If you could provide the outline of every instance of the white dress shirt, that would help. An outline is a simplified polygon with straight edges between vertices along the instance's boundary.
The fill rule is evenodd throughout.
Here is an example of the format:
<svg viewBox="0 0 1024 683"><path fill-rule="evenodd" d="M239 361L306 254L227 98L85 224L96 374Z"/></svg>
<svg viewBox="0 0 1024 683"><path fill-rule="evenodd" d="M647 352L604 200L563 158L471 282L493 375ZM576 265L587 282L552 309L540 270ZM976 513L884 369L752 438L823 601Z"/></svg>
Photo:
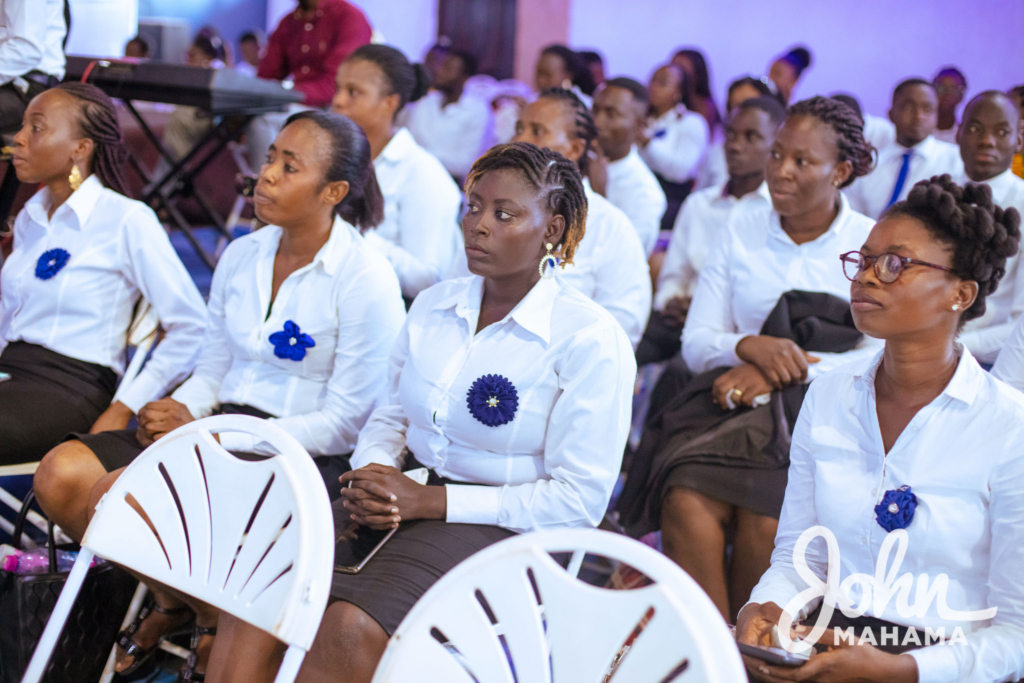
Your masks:
<svg viewBox="0 0 1024 683"><path fill-rule="evenodd" d="M1020 317L1017 322L999 354L991 372L995 377L1024 393L1024 317Z"/></svg>
<svg viewBox="0 0 1024 683"><path fill-rule="evenodd" d="M861 248L874 224L872 220L853 211L843 196L841 209L829 229L815 240L797 245L782 228L778 214L769 207L734 213L701 272L684 328L682 353L689 369L697 373L724 366L739 366L742 362L736 353L736 346L745 337L758 335L765 321L784 293L794 290L828 293L849 301L850 281L845 277L839 258L841 254ZM842 353L813 352L820 362L809 365L808 381L827 370L864 355L873 353L879 343L866 336L857 349Z"/></svg>
<svg viewBox="0 0 1024 683"><path fill-rule="evenodd" d="M0 86L36 70L62 80L65 73L65 60L63 41L67 32L64 15L64 0L0 0Z"/></svg>
<svg viewBox="0 0 1024 683"><path fill-rule="evenodd" d="M415 139L422 147L440 160L449 173L458 178L465 177L478 157L492 145L494 135L493 126L493 117L489 104L464 92L457 102L444 106L444 94L438 91L432 91L412 106L406 124Z"/></svg>
<svg viewBox="0 0 1024 683"><path fill-rule="evenodd" d="M49 218L50 194L47 188L36 193L14 220L14 250L0 272L0 350L10 342L21 341L42 346L70 358L109 367L119 374L125 372L128 332L136 305L142 297L151 305L166 333L139 375L121 392L119 400L136 413L145 403L160 398L191 372L202 342L207 317L204 302L151 208L104 187L94 173ZM36 268L43 254L59 248L70 255L65 266L47 280L36 276Z"/></svg>
<svg viewBox="0 0 1024 683"><path fill-rule="evenodd" d="M731 215L735 212L772 206L766 183L762 183L755 191L738 198L728 193L727 182L715 187L706 188L691 194L686 198L676 219L658 280L654 303L655 310L662 311L666 302L675 297L692 297L697 285L698 276L710 252L729 223Z"/></svg>
<svg viewBox="0 0 1024 683"><path fill-rule="evenodd" d="M916 414L886 454L878 423L874 380L882 354L824 375L812 384L802 406L793 437L787 487L771 564L750 596L753 603L776 602L781 608L807 586L794 569L794 546L801 533L819 524L833 532L839 546L839 582L856 572L875 576L881 546L888 533L877 523L874 508L888 491L908 485L919 501L907 531L906 553L895 574L913 576L910 605L921 603L920 576L928 575L930 588L939 574L947 574L946 602L953 611L997 610L993 619L979 622L948 621L938 615L937 598L922 617L899 613L896 595L879 614L869 602L866 615L919 629L944 627L947 639L959 625L967 641L914 650L920 683L1015 681L1024 676L1024 504L1024 397L983 371L971 354L960 346L963 356L945 391ZM824 540L813 540L805 554L808 567L824 581L828 565ZM861 589L849 595L860 603ZM892 571L894 552L885 571Z"/></svg>
<svg viewBox="0 0 1024 683"><path fill-rule="evenodd" d="M681 104L665 113L650 123L647 130L650 140L647 145L639 150L639 154L651 170L659 174L665 179L674 183L683 183L695 177L708 149L710 133L706 119L698 113L689 111Z"/></svg>
<svg viewBox="0 0 1024 683"><path fill-rule="evenodd" d="M846 191L852 207L857 211L877 220L887 209L896 185L903 162L903 154L911 153L908 173L897 201L905 199L915 184L936 175L949 174L955 179L963 173L963 164L958 147L930 136L913 148L906 148L895 142L889 146L879 150L877 165L868 175L857 179Z"/></svg>
<svg viewBox="0 0 1024 683"><path fill-rule="evenodd" d="M1019 252L1006 260L1006 271L995 292L987 297L985 315L967 322L958 339L969 348L980 363L993 364L1024 310L1024 268L1020 267L1021 256ZM983 183L992 189L994 203L1003 208L1013 207L1024 216L1024 180L1009 170ZM963 183L971 181L965 175L957 181Z"/></svg>
<svg viewBox="0 0 1024 683"><path fill-rule="evenodd" d="M723 140L717 140L710 145L705 159L700 169L696 187L700 189L718 186L728 181L729 175L725 156Z"/></svg>
<svg viewBox="0 0 1024 683"><path fill-rule="evenodd" d="M864 124L863 134L866 141L880 151L885 149L895 144L896 134L895 125L887 118L877 116L865 113L863 116Z"/></svg>
<svg viewBox="0 0 1024 683"><path fill-rule="evenodd" d="M607 164L607 179L606 198L625 213L638 233L648 256L653 252L657 242L662 217L667 207L666 197L656 177L643 160L634 146L624 158Z"/></svg>
<svg viewBox="0 0 1024 683"><path fill-rule="evenodd" d="M186 405L196 419L209 415L221 402L249 405L275 416L274 423L292 435L312 455L338 455L350 453L385 384L388 354L405 317L397 278L384 257L366 245L356 229L337 217L330 237L311 263L293 272L282 283L271 308L273 270L282 230L270 225L230 243L214 272L209 304L210 323L202 352L192 377L174 393L173 398ZM315 342L300 361L277 357L271 335L282 331L290 320ZM241 433L226 433L220 440L229 450L273 453L271 448Z"/></svg>
<svg viewBox="0 0 1024 683"><path fill-rule="evenodd" d="M636 365L627 337L608 312L557 278L542 279L505 318L476 333L484 280L475 276L443 282L422 293L414 302L389 361L389 400L375 411L360 436L351 467L358 468L373 462L400 467L407 447L421 464L450 479L484 485L447 485L447 522L499 525L519 532L562 527L596 527L603 517L619 470L628 430ZM478 377L497 374L514 385L519 403L511 420L497 427L487 426L469 411L466 395Z"/></svg>
<svg viewBox="0 0 1024 683"><path fill-rule="evenodd" d="M405 296L412 299L421 291L439 281L447 270L460 241L458 225L461 195L457 186L438 159L420 146L406 128L400 128L374 161L377 180L385 201L384 222L364 235L366 242L386 255L394 268Z"/></svg>

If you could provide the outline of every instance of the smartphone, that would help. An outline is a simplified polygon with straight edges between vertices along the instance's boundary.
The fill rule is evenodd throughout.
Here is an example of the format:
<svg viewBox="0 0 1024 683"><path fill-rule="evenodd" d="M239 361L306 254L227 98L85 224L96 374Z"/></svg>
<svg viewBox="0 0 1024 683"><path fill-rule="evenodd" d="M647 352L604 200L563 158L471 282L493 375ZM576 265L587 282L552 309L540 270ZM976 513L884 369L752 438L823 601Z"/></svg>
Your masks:
<svg viewBox="0 0 1024 683"><path fill-rule="evenodd" d="M0 372L0 383L2 383L6 381L11 379L12 377L9 373Z"/></svg>
<svg viewBox="0 0 1024 683"><path fill-rule="evenodd" d="M358 574L389 539L393 536L397 529L377 530L362 526L349 519L340 523L340 528L336 528L336 536L334 572L344 574ZM426 484L430 472L424 467L404 473L419 484Z"/></svg>
<svg viewBox="0 0 1024 683"><path fill-rule="evenodd" d="M809 661L809 654L797 654L791 653L781 648L752 645L740 642L738 646L741 653L761 660L773 665L793 668L801 666Z"/></svg>

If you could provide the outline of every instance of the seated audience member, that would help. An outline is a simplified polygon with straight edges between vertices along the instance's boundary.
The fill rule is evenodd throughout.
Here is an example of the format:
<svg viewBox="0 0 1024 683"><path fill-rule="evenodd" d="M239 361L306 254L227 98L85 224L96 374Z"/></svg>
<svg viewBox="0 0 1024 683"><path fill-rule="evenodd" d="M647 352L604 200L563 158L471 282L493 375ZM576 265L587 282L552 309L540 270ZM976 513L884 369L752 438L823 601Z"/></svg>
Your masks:
<svg viewBox="0 0 1024 683"><path fill-rule="evenodd" d="M719 133L722 123L722 118L711 94L711 87L707 64L703 53L695 49L681 49L674 54L671 63L686 72L688 92L687 105L690 110L704 116L712 135Z"/></svg>
<svg viewBox="0 0 1024 683"><path fill-rule="evenodd" d="M646 88L635 80L627 78L615 78L610 80L596 93L593 110L598 136L590 178L595 191L604 196L627 215L638 233L648 256L654 251L660 229L661 219L667 207L666 197L654 174L639 155L637 148L645 122L648 100Z"/></svg>
<svg viewBox="0 0 1024 683"><path fill-rule="evenodd" d="M599 52L595 51L579 51L577 54L591 74L595 89L605 82L606 78L603 58Z"/></svg>
<svg viewBox="0 0 1024 683"><path fill-rule="evenodd" d="M790 103L794 91L803 73L812 64L812 55L805 47L799 46L793 48L783 55L779 57L771 64L768 76L778 89L779 94L785 104Z"/></svg>
<svg viewBox="0 0 1024 683"><path fill-rule="evenodd" d="M957 108L962 101L967 88L966 78L956 67L946 67L938 72L932 82L935 88L938 99L937 123L934 134L937 139L953 144L957 143Z"/></svg>
<svg viewBox="0 0 1024 683"><path fill-rule="evenodd" d="M333 111L347 116L362 127L367 136L378 182L384 198L384 221L374 229L363 234L366 242L385 255L395 269L405 298L412 300L421 291L439 281L450 265L455 252L459 248L458 225L461 196L458 188L439 160L419 146L408 130L395 125L395 117L408 103L420 99L427 91L427 75L421 66L411 64L400 51L385 45L366 45L356 50L341 66L338 73L338 90L332 105Z"/></svg>
<svg viewBox="0 0 1024 683"><path fill-rule="evenodd" d="M569 285L538 273L538 262L549 262L551 253L570 263L583 232L587 206L578 166L553 152L522 143L495 146L476 162L467 180L469 208L462 225L472 277L439 283L416 299L391 357L388 400L376 410L360 436L342 505L335 504L335 528L351 519L362 525L398 531L358 575L334 574L331 598L314 645L304 662L300 680L369 681L391 635L415 603L443 575L476 551L520 532L571 527L594 527L601 521L617 477L628 428L635 363L625 335L609 313ZM272 681L285 647L269 635L223 612L210 672L239 681ZM401 474L402 467L431 468L430 481L424 487Z"/></svg>
<svg viewBox="0 0 1024 683"><path fill-rule="evenodd" d="M595 92L596 84L588 68L579 54L565 46L556 44L546 47L541 53L536 66L534 85L538 93L554 88L560 88L572 90L589 106L592 102L591 98Z"/></svg>
<svg viewBox="0 0 1024 683"><path fill-rule="evenodd" d="M1019 85L1010 89L1006 94L1017 107L1020 112L1022 120L1024 120L1024 85ZM1015 175L1024 178L1024 150L1020 150L1014 157L1012 168Z"/></svg>
<svg viewBox="0 0 1024 683"><path fill-rule="evenodd" d="M3 29L0 33L0 134L8 138L21 128L27 105L37 95L60 82L65 74L66 61L63 44L67 34L64 0L5 0L0 7L0 23ZM0 221L7 220L5 215L0 217Z"/></svg>
<svg viewBox="0 0 1024 683"><path fill-rule="evenodd" d="M746 657L753 680L906 683L937 681L1012 682L1024 676L1024 641L1021 566L1024 561L1024 508L1020 503L1024 480L1024 397L983 371L968 349L955 342L960 326L984 311L986 295L997 286L1005 258L1018 250L1019 216L993 205L988 187L957 187L945 176L917 184L906 201L895 204L875 227L864 245L843 260L851 279L852 318L862 333L886 341L883 351L818 378L807 393L792 440L789 480L771 564L738 616L737 639L747 644L766 644L788 605L793 618L799 609L806 629L818 622L865 639L860 646L840 647L830 630L824 641L830 648L799 668L782 668ZM808 571L817 581L833 583L854 605L845 612L823 606L820 597L794 604L799 592L808 588ZM881 574L887 571L894 596L863 600L846 587L855 573L867 577L870 590L885 591ZM827 546L820 536L798 551L800 536L819 524L832 534ZM880 563L895 539L897 557L890 571ZM805 559L802 571L796 569L795 556Z"/></svg>
<svg viewBox="0 0 1024 683"><path fill-rule="evenodd" d="M253 120L247 130L247 147L249 160L253 168L257 168L264 162L269 148L289 115L303 108L327 108L335 93L335 78L340 65L357 47L371 42L372 30L362 10L346 0L298 0L297 9L282 18L270 37L257 72L259 78L282 81L291 78L294 89L305 96L303 104L291 107L289 112L265 114Z"/></svg>
<svg viewBox="0 0 1024 683"><path fill-rule="evenodd" d="M852 95L840 93L831 96L831 97L848 105L854 110L863 123L865 140L878 150L883 149L894 143L896 134L893 122L885 118L864 113L858 100Z"/></svg>
<svg viewBox="0 0 1024 683"><path fill-rule="evenodd" d="M11 376L0 384L0 465L37 461L70 433L124 428L134 413L185 378L193 367L206 323L206 311L201 297L151 208L129 198L124 174L128 158L112 100L96 87L71 81L39 95L27 107L23 129L14 136L13 163L20 181L43 187L14 219L14 248L0 272L0 371ZM121 399L111 404L119 378L125 371L127 338L143 298L153 309L166 333L142 371L122 390Z"/></svg>
<svg viewBox="0 0 1024 683"><path fill-rule="evenodd" d="M151 55L151 49L149 43L140 35L136 35L125 44L124 56L128 58L143 59L149 59Z"/></svg>
<svg viewBox="0 0 1024 683"><path fill-rule="evenodd" d="M261 31L256 29L245 32L239 39L239 53L241 58L235 66L235 70L252 77L256 77L260 62L265 53L265 38Z"/></svg>
<svg viewBox="0 0 1024 683"><path fill-rule="evenodd" d="M680 353L682 329L697 283L698 276L708 256L734 213L770 206L770 198L765 180L765 168L776 132L786 116L785 108L775 98L762 96L744 101L730 112L727 119L725 150L730 179L720 186L703 189L688 197L675 223L666 255L658 279L651 321L644 336L644 344L638 351L638 364L665 360Z"/></svg>
<svg viewBox="0 0 1024 683"><path fill-rule="evenodd" d="M423 60L423 65L428 74L431 85L436 82L447 58L451 50L451 40L445 36L442 36L437 43L431 46L425 54Z"/></svg>
<svg viewBox="0 0 1024 683"><path fill-rule="evenodd" d="M577 163L583 176L583 185L588 205L585 236L577 246L572 263L556 273L559 277L602 306L619 322L634 348L641 338L651 306L651 284L645 252L636 232L626 215L606 199L593 191L586 177L589 168L591 147L597 135L592 115L583 102L572 91L558 88L543 92L537 100L523 109L517 124L515 141L529 143L552 150Z"/></svg>
<svg viewBox="0 0 1024 683"><path fill-rule="evenodd" d="M889 116L896 129L895 143L884 149L879 149L876 167L871 173L856 182L847 193L851 204L857 211L877 220L890 206L905 198L915 183L936 175L947 174L958 178L962 173L963 167L957 146L934 139L934 134L937 112L937 97L932 83L916 78L903 81L894 90Z"/></svg>
<svg viewBox="0 0 1024 683"><path fill-rule="evenodd" d="M708 125L704 117L688 108L687 99L690 89L686 72L670 63L656 70L650 81L648 123L639 140L641 158L655 174L666 196L667 208L661 222L661 230L671 230L681 205L693 188L698 171L707 151L710 135Z"/></svg>
<svg viewBox="0 0 1024 683"><path fill-rule="evenodd" d="M272 146L263 166L254 196L256 215L269 226L231 242L218 263L211 290L209 329L194 373L171 397L150 403L139 414L139 430L79 436L48 453L35 476L36 495L46 513L76 540L84 534L93 505L144 447L180 426L213 413L238 413L269 419L296 438L315 460L333 498L339 497L339 476L348 469L347 459L386 382L388 355L405 317L398 282L385 258L366 245L359 233L381 222L384 203L375 179L367 140L359 127L341 115L322 112L304 112L291 116ZM153 653L162 634L182 621L182 603L157 590L158 610L143 617L120 638L116 670L132 672ZM273 453L272 448L243 433L221 433L220 444L234 453ZM217 614L194 604L200 635L212 636ZM201 638L200 649L188 665L194 673L203 673L211 642Z"/></svg>
<svg viewBox="0 0 1024 683"><path fill-rule="evenodd" d="M1013 208L1024 214L1024 180L1014 175L1011 169L1013 157L1021 149L1023 125L1013 102L1000 91L986 91L973 98L964 109L958 137L965 174L961 181L983 183L991 189L994 203L1005 209ZM969 349L978 362L989 367L994 363L1016 322L1024 311L1024 268L1020 267L1020 254L1007 258L999 288L987 297L984 314L973 318L963 327L958 341Z"/></svg>
<svg viewBox="0 0 1024 683"><path fill-rule="evenodd" d="M735 109L742 102L756 97L767 96L773 97L783 104L774 85L764 78L756 78L752 76L744 76L732 82L728 88L725 111L727 115ZM729 175L726 163L724 148L724 140L718 139L712 142L698 176L697 188L720 186L728 180Z"/></svg>
<svg viewBox="0 0 1024 683"><path fill-rule="evenodd" d="M409 111L407 126L417 143L440 160L449 173L458 180L464 178L475 160L490 146L493 135L493 117L489 104L464 92L465 81L476 73L476 59L467 53L455 50L449 53L431 91Z"/></svg>
<svg viewBox="0 0 1024 683"><path fill-rule="evenodd" d="M827 370L874 352L849 321L849 284L839 266L839 256L863 245L873 222L852 210L840 189L870 168L873 149L863 140L859 121L847 106L822 96L795 104L772 145L765 175L773 205L734 213L701 273L683 331L683 357L690 371L700 374L647 425L638 452L634 455L619 508L630 532L639 535L661 527L664 551L703 587L729 623L768 565L786 484L789 436L808 383ZM725 566L726 527L736 525L730 567Z"/></svg>

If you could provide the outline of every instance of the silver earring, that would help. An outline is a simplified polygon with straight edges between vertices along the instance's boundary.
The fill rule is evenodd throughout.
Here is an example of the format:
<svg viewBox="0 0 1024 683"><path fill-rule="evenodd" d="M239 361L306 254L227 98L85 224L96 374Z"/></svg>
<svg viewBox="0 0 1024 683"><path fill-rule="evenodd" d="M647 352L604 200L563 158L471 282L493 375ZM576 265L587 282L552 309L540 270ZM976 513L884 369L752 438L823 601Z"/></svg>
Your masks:
<svg viewBox="0 0 1024 683"><path fill-rule="evenodd" d="M959 304L955 304L952 306L952 310L955 312L960 310L960 306Z"/></svg>
<svg viewBox="0 0 1024 683"><path fill-rule="evenodd" d="M546 243L546 248L547 252L541 260L539 266L539 273L542 278L550 278L554 276L554 270L558 264L558 260L552 252L554 246L550 243Z"/></svg>

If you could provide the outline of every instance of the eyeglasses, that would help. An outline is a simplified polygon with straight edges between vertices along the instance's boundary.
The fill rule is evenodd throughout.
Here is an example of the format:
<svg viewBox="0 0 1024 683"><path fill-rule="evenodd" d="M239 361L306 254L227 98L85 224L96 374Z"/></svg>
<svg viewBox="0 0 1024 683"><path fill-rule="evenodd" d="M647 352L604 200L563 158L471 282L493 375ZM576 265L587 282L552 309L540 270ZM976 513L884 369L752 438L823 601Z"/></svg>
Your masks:
<svg viewBox="0 0 1024 683"><path fill-rule="evenodd" d="M899 278L907 265L920 265L952 273L952 268L925 262L891 253L886 253L874 256L864 254L858 251L851 251L840 256L845 276L851 281L855 281L860 274L873 264L875 274L879 281L886 284L891 284Z"/></svg>

